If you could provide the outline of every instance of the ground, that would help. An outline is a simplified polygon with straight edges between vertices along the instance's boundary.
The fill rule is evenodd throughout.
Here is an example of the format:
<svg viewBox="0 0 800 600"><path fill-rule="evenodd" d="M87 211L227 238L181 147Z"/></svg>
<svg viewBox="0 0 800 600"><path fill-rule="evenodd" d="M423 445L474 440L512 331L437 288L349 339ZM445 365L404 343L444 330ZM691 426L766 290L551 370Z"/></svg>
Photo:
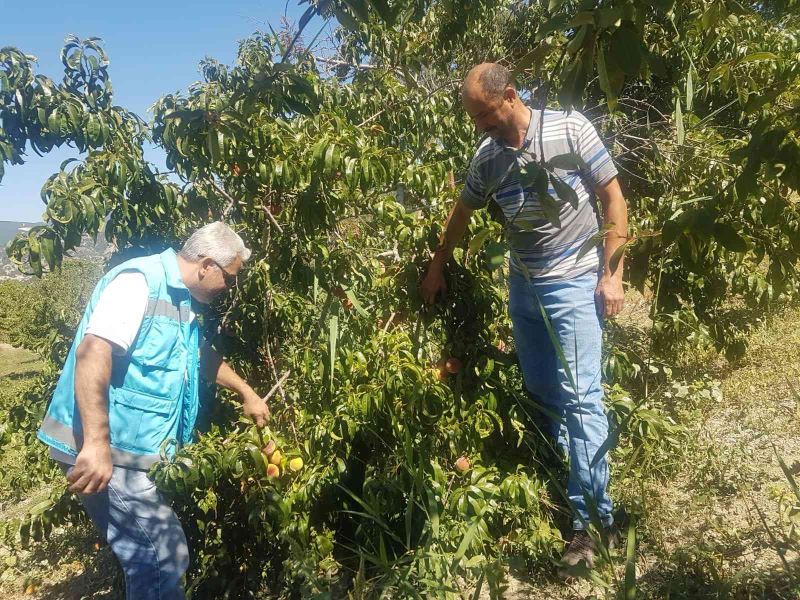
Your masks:
<svg viewBox="0 0 800 600"><path fill-rule="evenodd" d="M758 324L750 336L750 345L745 359L732 364L708 352L698 352L686 357L688 370L705 375L722 394L710 394L677 413L689 432L680 451L663 459L669 464L664 477L623 478L612 483L615 498L640 516L637 532L637 598L669 599L738 598L800 598L800 589L792 582L800 580L800 562L796 553L787 550L784 559L791 569L789 575L776 549L788 529L785 520L781 521L779 497L788 497L789 485L778 460L780 455L790 471L800 473L800 401L791 388L800 390L800 305L787 305ZM3 598L80 599L121 599L119 570L109 550L89 528L58 532L33 552L17 556L17 564L1 567L0 594ZM604 589L584 582L561 584L549 573L532 576L522 566L511 570L506 598L562 600L605 596ZM6 347L0 348L0 375L3 379L28 377L38 366L32 354ZM0 504L0 520L21 507ZM624 577L621 558L609 579ZM5 384L0 394L14 393ZM13 561L6 550L5 561ZM36 587L24 591L32 581ZM6 455L2 467L8 468Z"/></svg>

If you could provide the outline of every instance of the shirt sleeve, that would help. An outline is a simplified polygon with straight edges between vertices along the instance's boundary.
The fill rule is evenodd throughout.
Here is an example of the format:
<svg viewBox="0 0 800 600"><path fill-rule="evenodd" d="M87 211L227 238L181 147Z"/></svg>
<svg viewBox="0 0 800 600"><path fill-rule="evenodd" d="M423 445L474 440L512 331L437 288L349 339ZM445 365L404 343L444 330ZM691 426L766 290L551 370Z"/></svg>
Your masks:
<svg viewBox="0 0 800 600"><path fill-rule="evenodd" d="M608 182L616 176L618 172L609 153L604 145L592 123L582 115L580 115L581 126L571 137L576 152L587 165L587 174L595 186L602 185Z"/></svg>
<svg viewBox="0 0 800 600"><path fill-rule="evenodd" d="M484 178L478 165L478 155L476 154L471 161L460 196L461 200L468 208L475 209L479 209L484 207L489 203L485 193L486 187Z"/></svg>
<svg viewBox="0 0 800 600"><path fill-rule="evenodd" d="M114 344L114 353L118 355L127 353L138 334L145 312L149 296L149 290L145 276L141 272L129 271L118 274L104 289L92 313L86 332L102 338Z"/></svg>

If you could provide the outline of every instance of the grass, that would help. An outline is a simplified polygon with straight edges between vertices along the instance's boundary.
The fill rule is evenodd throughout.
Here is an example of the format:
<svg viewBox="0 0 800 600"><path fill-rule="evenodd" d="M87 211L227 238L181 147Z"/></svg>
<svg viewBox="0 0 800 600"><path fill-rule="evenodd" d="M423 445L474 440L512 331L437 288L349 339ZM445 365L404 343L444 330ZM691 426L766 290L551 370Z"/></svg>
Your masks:
<svg viewBox="0 0 800 600"><path fill-rule="evenodd" d="M42 364L37 355L31 352L21 349L14 348L7 344L0 344L0 377L3 378L4 383L20 379L28 378L36 374L41 368ZM4 384L2 391L0 389L0 394L7 396L8 392Z"/></svg>
<svg viewBox="0 0 800 600"><path fill-rule="evenodd" d="M121 575L110 549L101 543L94 529L88 524L80 527L55 529L49 540L26 549L0 545L0 596L5 600L36 597L52 599L77 600L84 598L122 599ZM15 500L14 489L8 482L26 469L25 441L15 436L3 443L0 459L0 520L21 516L32 505L47 496L49 489L45 487L28 492L22 502ZM42 363L34 353L2 344L0 348L0 376L4 382L0 389L0 415L18 403L18 399L42 367Z"/></svg>
<svg viewBox="0 0 800 600"><path fill-rule="evenodd" d="M659 471L633 468L623 477L613 475L622 471L619 464L612 465L612 495L638 517L637 598L698 600L715 598L782 599L800 598L800 556L788 549L784 556L788 573L778 553L787 529L786 515L781 515L779 498L788 496L789 486L776 457L776 450L791 470L800 473L800 403L791 388L800 389L800 304L785 306L753 328L746 357L733 365L703 349L681 355L681 373L705 377L705 383L694 387L675 385L679 396L672 400L672 415L689 433L680 448L662 461L670 466ZM56 531L50 540L25 552L5 553L0 562L16 560L14 566L0 566L0 596L4 598L122 598L120 572L107 546L94 546L99 541L90 526ZM562 584L545 567L528 574L523 565L515 565L509 574L509 588L504 597L564 600L615 595L584 581ZM13 383L0 389L0 407L37 371L37 362L31 354L0 347L0 374ZM4 453L0 466L5 470L23 468ZM623 579L625 548L619 549L618 578ZM31 595L23 592L29 584L36 586Z"/></svg>

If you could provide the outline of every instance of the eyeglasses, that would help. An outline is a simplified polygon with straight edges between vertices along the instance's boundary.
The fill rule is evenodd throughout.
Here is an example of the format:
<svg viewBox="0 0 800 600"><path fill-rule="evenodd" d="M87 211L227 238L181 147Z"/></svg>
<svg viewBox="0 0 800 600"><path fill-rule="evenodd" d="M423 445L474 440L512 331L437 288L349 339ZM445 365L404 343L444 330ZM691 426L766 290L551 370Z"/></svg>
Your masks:
<svg viewBox="0 0 800 600"><path fill-rule="evenodd" d="M237 284L238 280L238 274L233 274L225 270L218 262L213 259L209 259L217 266L217 268L221 271L223 278L226 287L231 288Z"/></svg>

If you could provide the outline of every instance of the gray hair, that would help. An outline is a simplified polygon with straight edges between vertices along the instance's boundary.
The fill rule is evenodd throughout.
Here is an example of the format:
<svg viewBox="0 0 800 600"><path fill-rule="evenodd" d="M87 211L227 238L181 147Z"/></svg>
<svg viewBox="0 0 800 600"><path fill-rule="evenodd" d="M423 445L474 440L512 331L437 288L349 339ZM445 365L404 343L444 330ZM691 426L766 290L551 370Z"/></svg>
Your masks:
<svg viewBox="0 0 800 600"><path fill-rule="evenodd" d="M195 231L185 243L179 253L184 258L195 263L205 257L211 258L222 267L226 267L235 261L236 257L240 256L243 262L250 258L251 252L245 245L241 237L223 222L218 221L206 225Z"/></svg>
<svg viewBox="0 0 800 600"><path fill-rule="evenodd" d="M505 67L497 63L493 63L485 68L480 74L478 78L478 82L483 92L489 97L495 98L503 95L507 86L511 84L511 79L509 70Z"/></svg>

